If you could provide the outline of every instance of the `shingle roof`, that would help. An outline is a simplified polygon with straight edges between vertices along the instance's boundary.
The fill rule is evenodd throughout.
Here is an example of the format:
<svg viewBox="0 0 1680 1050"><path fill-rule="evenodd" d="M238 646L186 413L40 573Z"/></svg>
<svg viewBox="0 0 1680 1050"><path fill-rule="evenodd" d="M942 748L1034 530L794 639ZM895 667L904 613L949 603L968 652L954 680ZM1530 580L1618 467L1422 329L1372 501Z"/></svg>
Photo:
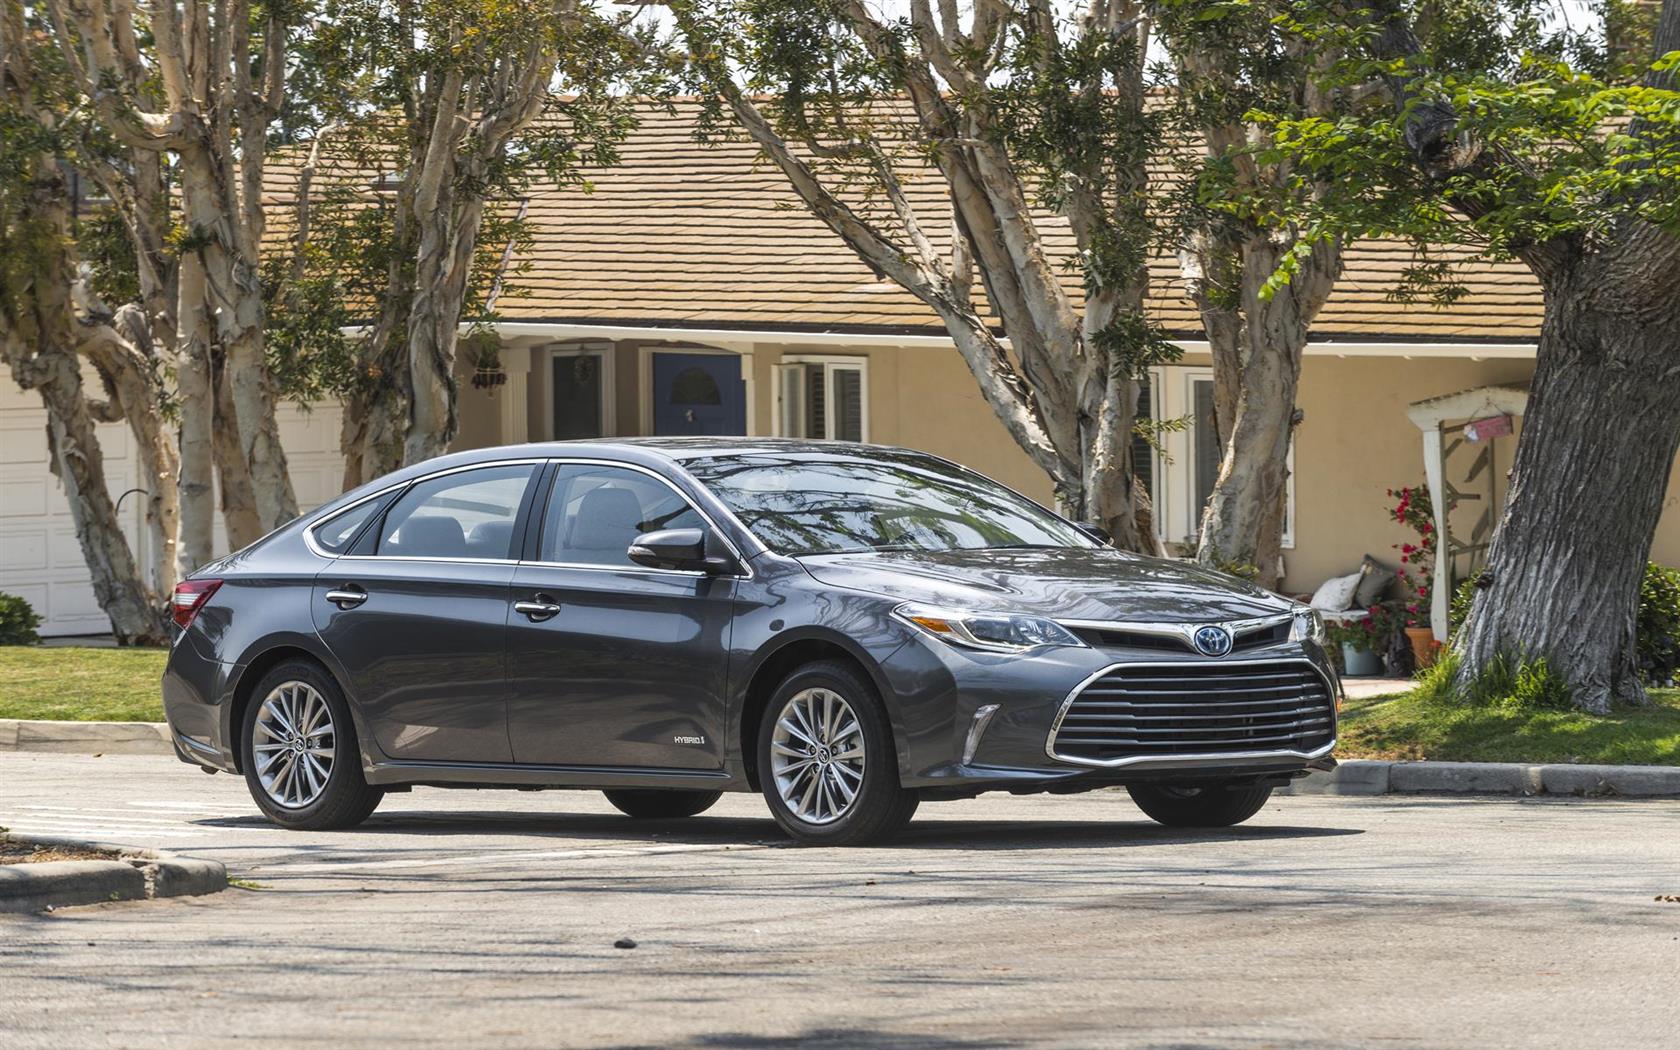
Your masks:
<svg viewBox="0 0 1680 1050"><path fill-rule="evenodd" d="M647 326L806 330L944 331L932 311L895 284L878 279L833 233L802 208L782 177L746 140L703 144L694 141L694 105L679 103L674 114L650 108L621 150L621 164L587 173L594 192L538 184L531 192L527 216L534 241L521 258L528 268L513 278L495 306L507 320ZM1448 308L1398 303L1388 298L1412 253L1403 242L1366 241L1346 251L1345 273L1312 329L1315 341L1531 342L1537 337L1542 307L1538 286L1521 263L1470 262L1458 274L1468 292ZM1163 255L1153 261L1152 315L1180 339L1203 338L1197 313L1184 296L1176 261ZM935 175L908 187L925 229L942 242L950 223L941 185ZM267 180L272 204L282 205L291 197L297 169L276 157ZM1052 253L1070 254L1074 242L1064 219L1040 217ZM270 236L290 224L281 210ZM1068 275L1069 291L1079 297L1078 277Z"/></svg>

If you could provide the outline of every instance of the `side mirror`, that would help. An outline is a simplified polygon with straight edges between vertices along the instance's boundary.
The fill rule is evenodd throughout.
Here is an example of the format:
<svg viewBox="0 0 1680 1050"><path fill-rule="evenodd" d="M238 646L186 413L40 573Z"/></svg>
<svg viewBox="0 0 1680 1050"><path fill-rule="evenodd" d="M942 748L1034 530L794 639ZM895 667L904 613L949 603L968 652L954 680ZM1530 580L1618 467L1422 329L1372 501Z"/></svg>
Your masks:
<svg viewBox="0 0 1680 1050"><path fill-rule="evenodd" d="M1080 531L1106 545L1111 545L1113 541L1112 537L1104 527L1093 522L1079 522L1075 525Z"/></svg>
<svg viewBox="0 0 1680 1050"><path fill-rule="evenodd" d="M713 546L706 531L698 528L683 528L653 531L640 535L628 548L627 555L633 563L652 568L671 569L722 573L732 571L735 567L733 559L725 555L710 554L708 548Z"/></svg>

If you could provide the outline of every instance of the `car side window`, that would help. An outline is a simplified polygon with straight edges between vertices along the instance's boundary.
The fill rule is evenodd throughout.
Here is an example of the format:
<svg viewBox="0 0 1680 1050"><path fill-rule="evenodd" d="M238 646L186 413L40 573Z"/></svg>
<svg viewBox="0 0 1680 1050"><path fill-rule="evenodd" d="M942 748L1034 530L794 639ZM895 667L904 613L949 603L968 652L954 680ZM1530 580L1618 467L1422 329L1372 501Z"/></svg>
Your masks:
<svg viewBox="0 0 1680 1050"><path fill-rule="evenodd" d="M526 487L537 467L532 464L505 464L450 473L416 483L393 505L382 524L376 555L460 559L507 559L513 556L514 527Z"/></svg>
<svg viewBox="0 0 1680 1050"><path fill-rule="evenodd" d="M389 495L371 498L341 512L315 527L313 535L316 545L324 551L333 554L342 554L348 549L365 524L385 506L389 499Z"/></svg>
<svg viewBox="0 0 1680 1050"><path fill-rule="evenodd" d="M623 467L583 464L562 464L557 470L542 526L538 560L552 563L630 567L627 549L639 534L667 529L704 527L704 520L681 495L659 479Z"/></svg>

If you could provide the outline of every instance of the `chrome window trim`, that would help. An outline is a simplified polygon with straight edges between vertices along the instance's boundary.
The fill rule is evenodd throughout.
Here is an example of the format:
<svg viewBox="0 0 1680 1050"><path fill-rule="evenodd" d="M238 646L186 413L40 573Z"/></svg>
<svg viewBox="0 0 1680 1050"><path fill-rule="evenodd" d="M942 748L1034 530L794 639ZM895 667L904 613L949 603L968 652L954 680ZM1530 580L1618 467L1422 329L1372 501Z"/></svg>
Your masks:
<svg viewBox="0 0 1680 1050"><path fill-rule="evenodd" d="M680 489L668 478L651 468L621 460L602 457L522 457L513 459L486 461L443 469L385 487L350 504L322 514L305 526L303 534L306 547L315 555L333 561L397 562L520 565L595 571L628 572L644 575L673 575L698 578L709 577L751 580L755 575L747 559L727 532L719 526L715 518ZM363 555L335 554L320 547L315 538L316 530L330 520L370 501L432 479L471 470L523 464L590 465L620 467L647 475L662 483L706 522L730 550L744 572L729 574L713 574L698 570L665 570L633 565L617 566L515 559L460 558L396 555ZM731 516L731 521L747 535L753 534Z"/></svg>
<svg viewBox="0 0 1680 1050"><path fill-rule="evenodd" d="M315 534L318 529L333 519L366 503L380 498L392 492L406 487L410 483L404 482L385 487L363 498L336 510L322 514L305 526L303 536L306 547L317 556L332 560L350 556L331 552L320 546L316 539Z"/></svg>
<svg viewBox="0 0 1680 1050"><path fill-rule="evenodd" d="M651 468L622 460L605 458L551 458L545 460L558 466L576 465L617 467L646 475L663 484L703 520L728 548L742 571L737 573L710 573L700 570L660 569L632 564L624 566L545 561L536 559L519 561L517 564L553 568L616 572L630 572L646 575L671 575L700 578L753 579L755 575L748 561L726 530L719 527L716 519L678 487L671 479ZM737 520L735 525L751 535ZM540 530L538 540L540 551L541 537ZM551 487L556 479L550 479Z"/></svg>
<svg viewBox="0 0 1680 1050"><path fill-rule="evenodd" d="M451 467L415 477L386 487L348 505L320 516L306 526L303 532L306 546L315 554L333 560L435 562L456 562L472 564L517 564L517 559L451 558L397 555L361 555L333 554L320 547L314 539L315 531L332 518L396 490L402 490L432 479L470 470L513 465L535 464L540 465L548 461L542 457L522 457L514 459L494 460Z"/></svg>
<svg viewBox="0 0 1680 1050"><path fill-rule="evenodd" d="M1210 662L1189 661L1126 661L1110 664L1083 679L1064 698L1046 738L1045 752L1052 760L1072 765L1101 768L1115 768L1146 763L1163 766L1189 766L1247 759L1290 758L1308 760L1324 757L1335 748L1339 726L1336 708L1337 688L1315 662L1302 658L1284 658ZM1094 682L1117 670L1140 668L1183 668L1187 666L1198 668L1266 667L1303 666L1311 670L1324 683L1330 704L1332 733L1330 741L1322 747L1309 752L1290 749L1169 755L1143 755L1104 760L1062 756L1055 751L1055 743L1063 722L1075 699Z"/></svg>
<svg viewBox="0 0 1680 1050"><path fill-rule="evenodd" d="M1231 633L1233 641L1243 636L1293 621L1295 614L1291 612L1231 621L1204 621L1189 623L1142 621L1138 622L1056 619L1064 627L1127 632L1172 638L1183 641L1189 651L1213 660L1223 661L1224 657L1207 657L1194 647L1194 633L1207 625L1222 627ZM1233 661L1228 666L1236 666L1241 662Z"/></svg>

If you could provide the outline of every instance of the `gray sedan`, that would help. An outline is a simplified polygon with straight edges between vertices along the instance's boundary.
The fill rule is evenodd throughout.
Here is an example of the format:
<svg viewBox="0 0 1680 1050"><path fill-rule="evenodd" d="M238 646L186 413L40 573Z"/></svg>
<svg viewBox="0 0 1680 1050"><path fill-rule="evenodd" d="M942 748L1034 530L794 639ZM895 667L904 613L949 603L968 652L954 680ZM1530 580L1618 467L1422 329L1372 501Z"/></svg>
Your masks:
<svg viewBox="0 0 1680 1050"><path fill-rule="evenodd" d="M259 807L279 825L309 829L353 826L371 814L385 793L423 786L598 789L631 817L678 818L701 814L725 791L761 791L779 825L800 842L856 845L900 830L923 800L967 798L988 791L1071 793L1122 784L1153 819L1175 826L1227 826L1255 814L1274 787L1332 762L1339 688L1316 613L1246 582L1189 565L1128 555L1014 491L944 459L908 450L842 443L694 438L539 444L459 453L404 469L356 490L186 579L172 597L177 634L162 686L176 750L183 761L244 776Z"/></svg>

